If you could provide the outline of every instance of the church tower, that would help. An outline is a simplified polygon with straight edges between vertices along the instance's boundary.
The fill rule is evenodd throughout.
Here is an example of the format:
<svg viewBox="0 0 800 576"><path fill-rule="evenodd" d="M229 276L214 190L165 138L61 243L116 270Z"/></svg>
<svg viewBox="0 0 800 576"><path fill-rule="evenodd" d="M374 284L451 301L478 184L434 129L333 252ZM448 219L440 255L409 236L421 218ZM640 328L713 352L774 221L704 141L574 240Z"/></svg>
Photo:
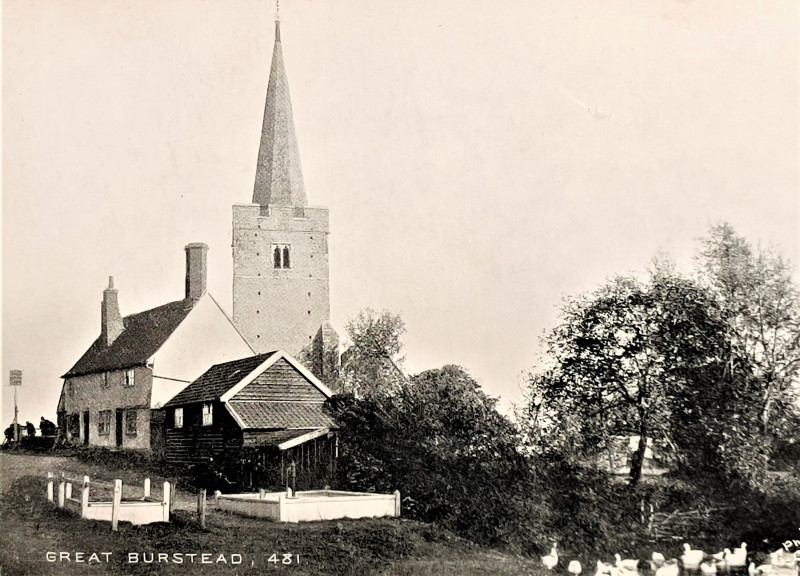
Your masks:
<svg viewBox="0 0 800 576"><path fill-rule="evenodd" d="M252 203L233 205L233 321L254 350L259 353L283 348L293 355L306 351L306 357L319 356L312 348L330 349L338 338L330 326L328 245L329 221L328 208L308 206L303 180L288 85L281 48L280 23L276 21L274 46L265 105Z"/></svg>

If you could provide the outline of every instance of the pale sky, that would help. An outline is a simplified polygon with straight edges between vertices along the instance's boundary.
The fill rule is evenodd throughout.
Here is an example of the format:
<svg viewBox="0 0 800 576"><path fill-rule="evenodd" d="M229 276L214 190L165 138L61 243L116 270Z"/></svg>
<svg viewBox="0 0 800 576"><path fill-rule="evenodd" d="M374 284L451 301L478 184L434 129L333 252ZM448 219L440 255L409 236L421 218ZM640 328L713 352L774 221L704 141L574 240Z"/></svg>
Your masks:
<svg viewBox="0 0 800 576"><path fill-rule="evenodd" d="M593 289L615 274L644 270L658 250L670 251L684 268L708 226L725 219L753 243L773 244L795 264L800 257L798 162L798 1L564 0L554 2L435 0L282 0L282 44L309 204L330 207L331 320L343 335L347 319L366 307L401 313L407 325L405 367L411 373L452 363L463 366L503 405L520 400L520 378L536 363L541 333L554 325L561 297ZM183 298L184 245L198 240L209 244L209 291L231 314L231 205L250 201L273 41L274 2L263 1L137 0L3 0L2 427L13 418L8 369L23 369L25 382L19 393L21 421L53 418L63 375L99 334L102 291L113 274L123 316Z"/></svg>

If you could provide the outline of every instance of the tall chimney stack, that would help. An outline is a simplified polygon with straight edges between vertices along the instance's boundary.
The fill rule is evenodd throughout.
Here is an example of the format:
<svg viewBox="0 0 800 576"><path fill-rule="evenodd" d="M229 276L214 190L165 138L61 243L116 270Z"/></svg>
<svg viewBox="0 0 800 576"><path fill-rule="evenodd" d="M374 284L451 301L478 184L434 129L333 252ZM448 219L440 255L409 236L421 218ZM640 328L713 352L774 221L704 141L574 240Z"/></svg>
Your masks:
<svg viewBox="0 0 800 576"><path fill-rule="evenodd" d="M195 302L206 292L207 280L207 256L208 246L203 243L192 243L185 246L186 258L185 299Z"/></svg>
<svg viewBox="0 0 800 576"><path fill-rule="evenodd" d="M101 304L101 337L106 346L110 346L123 331L124 327L123 321L119 311L118 298L118 293L113 284L113 276L110 276L108 288L103 291L103 300Z"/></svg>

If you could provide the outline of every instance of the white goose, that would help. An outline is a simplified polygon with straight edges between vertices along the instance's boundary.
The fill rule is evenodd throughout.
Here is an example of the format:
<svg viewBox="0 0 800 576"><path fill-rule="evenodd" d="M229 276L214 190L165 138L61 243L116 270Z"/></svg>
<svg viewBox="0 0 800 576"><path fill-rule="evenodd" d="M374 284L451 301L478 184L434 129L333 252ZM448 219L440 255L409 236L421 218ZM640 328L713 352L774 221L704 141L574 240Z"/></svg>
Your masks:
<svg viewBox="0 0 800 576"><path fill-rule="evenodd" d="M717 573L717 564L712 561L710 562L702 562L700 565L700 570L702 574L713 575Z"/></svg>
<svg viewBox="0 0 800 576"><path fill-rule="evenodd" d="M754 562L750 562L748 568L748 576L757 576L761 574L768 574L772 572L773 568L773 564L763 564L756 567Z"/></svg>
<svg viewBox="0 0 800 576"><path fill-rule="evenodd" d="M610 574L612 565L608 564L604 564L601 560L597 560L595 576L602 576Z"/></svg>
<svg viewBox="0 0 800 576"><path fill-rule="evenodd" d="M724 557L728 567L739 568L745 567L747 564L747 545L743 542L740 547L736 548Z"/></svg>
<svg viewBox="0 0 800 576"><path fill-rule="evenodd" d="M558 563L557 544L558 543L554 543L551 549L550 554L541 557L542 562L545 567L549 570L553 569Z"/></svg>
<svg viewBox="0 0 800 576"><path fill-rule="evenodd" d="M670 559L662 566L658 568L655 572L655 576L679 576L680 572L680 568L676 559Z"/></svg>
<svg viewBox="0 0 800 576"><path fill-rule="evenodd" d="M626 571L630 571L634 572L637 571L639 562L638 559L622 559L620 554L615 554L615 566L620 569Z"/></svg>
<svg viewBox="0 0 800 576"><path fill-rule="evenodd" d="M697 549L691 549L691 547L688 543L684 543L684 552L681 557L684 568L689 569L697 570L704 558L704 551Z"/></svg>
<svg viewBox="0 0 800 576"><path fill-rule="evenodd" d="M664 555L658 552L653 552L651 556L651 560L649 562L650 567L652 572L655 572L658 568L664 564L665 560Z"/></svg>
<svg viewBox="0 0 800 576"><path fill-rule="evenodd" d="M579 561L575 560L571 560L569 564L567 569L569 573L574 574L572 575L578 576L582 571L582 567Z"/></svg>

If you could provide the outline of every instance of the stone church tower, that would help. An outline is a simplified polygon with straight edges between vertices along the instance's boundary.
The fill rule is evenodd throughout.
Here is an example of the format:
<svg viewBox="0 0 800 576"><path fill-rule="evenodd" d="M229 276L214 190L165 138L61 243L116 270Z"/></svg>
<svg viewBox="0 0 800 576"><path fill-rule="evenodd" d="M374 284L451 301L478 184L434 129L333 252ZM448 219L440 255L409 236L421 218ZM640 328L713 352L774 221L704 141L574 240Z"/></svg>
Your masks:
<svg viewBox="0 0 800 576"><path fill-rule="evenodd" d="M294 355L314 360L314 373L328 378L337 367L324 359L338 356L338 336L330 324L328 244L329 220L327 208L308 206L303 180L288 85L281 48L280 23L276 22L274 47L267 91L252 203L233 205L233 318L236 326L257 353L283 349Z"/></svg>

